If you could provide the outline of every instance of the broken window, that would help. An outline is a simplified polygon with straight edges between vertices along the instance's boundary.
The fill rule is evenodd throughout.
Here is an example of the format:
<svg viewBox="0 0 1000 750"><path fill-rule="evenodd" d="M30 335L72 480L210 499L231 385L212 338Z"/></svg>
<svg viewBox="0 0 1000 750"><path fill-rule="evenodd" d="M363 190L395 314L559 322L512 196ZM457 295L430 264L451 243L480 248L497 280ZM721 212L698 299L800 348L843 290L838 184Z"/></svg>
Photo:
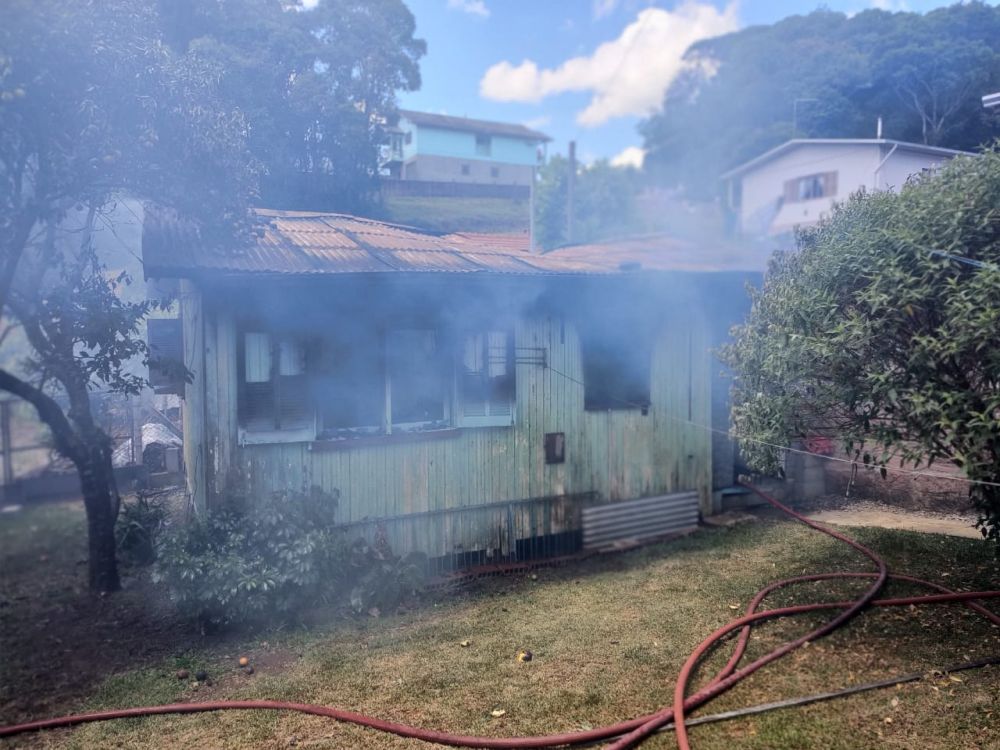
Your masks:
<svg viewBox="0 0 1000 750"><path fill-rule="evenodd" d="M586 410L629 409L647 409L650 404L651 347L649 337L627 326L623 326L617 330L592 331L582 337L582 351L584 382L584 405Z"/></svg>
<svg viewBox="0 0 1000 750"><path fill-rule="evenodd" d="M466 334L463 338L458 380L462 426L504 426L513 424L515 391L513 337L508 331L494 330Z"/></svg>
<svg viewBox="0 0 1000 750"><path fill-rule="evenodd" d="M374 433L382 430L385 422L385 372L381 341L373 331L369 340L358 342L324 341L319 354L319 371L313 390L323 430L332 436L344 432Z"/></svg>
<svg viewBox="0 0 1000 750"><path fill-rule="evenodd" d="M241 426L250 431L282 430L297 429L309 426L313 419L306 372L306 348L302 342L291 337L279 336L261 332L246 332L242 338L239 411Z"/></svg>
<svg viewBox="0 0 1000 750"><path fill-rule="evenodd" d="M392 427L423 427L442 424L445 418L446 390L443 363L437 333L432 330L396 330L388 333L386 340L386 357L391 421Z"/></svg>

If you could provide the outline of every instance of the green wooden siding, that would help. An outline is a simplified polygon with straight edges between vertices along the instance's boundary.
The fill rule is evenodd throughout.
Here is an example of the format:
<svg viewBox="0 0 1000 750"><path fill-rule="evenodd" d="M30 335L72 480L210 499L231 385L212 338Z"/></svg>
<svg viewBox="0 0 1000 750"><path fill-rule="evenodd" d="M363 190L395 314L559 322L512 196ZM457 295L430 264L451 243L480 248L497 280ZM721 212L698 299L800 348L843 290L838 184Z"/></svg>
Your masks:
<svg viewBox="0 0 1000 750"><path fill-rule="evenodd" d="M517 538L576 529L579 505L570 499L593 492L602 500L613 501L691 489L699 491L704 512L711 512L711 433L686 422L708 425L711 419L709 343L705 325L689 319L661 328L653 347L650 407L645 415L638 408L585 412L582 365L579 335L570 322L555 316L520 320L515 329L516 363L516 418L514 427L465 428L400 442L391 438L335 447L314 443L236 446L236 328L231 316L207 312L205 324L205 370L192 387L204 387L206 481L214 493L224 492L228 482L240 480L254 494L316 486L341 492L338 518L345 523L449 509L467 510L398 519L385 523L390 541L398 551L421 550L433 556L499 545L503 554ZM566 462L546 465L543 436L550 432L566 433ZM527 498L556 498L538 506L468 508ZM544 350L548 366L538 363L533 350Z"/></svg>

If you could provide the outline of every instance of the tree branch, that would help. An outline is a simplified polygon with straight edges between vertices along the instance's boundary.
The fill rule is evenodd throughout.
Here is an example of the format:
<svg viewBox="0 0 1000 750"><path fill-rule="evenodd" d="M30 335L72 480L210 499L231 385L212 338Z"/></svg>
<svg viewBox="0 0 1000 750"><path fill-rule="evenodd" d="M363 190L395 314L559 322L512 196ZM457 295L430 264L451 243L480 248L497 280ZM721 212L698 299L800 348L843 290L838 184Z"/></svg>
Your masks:
<svg viewBox="0 0 1000 750"><path fill-rule="evenodd" d="M19 397L33 405L39 417L51 430L59 451L75 462L82 457L83 448L72 425L57 402L51 397L35 387L0 368L0 389Z"/></svg>

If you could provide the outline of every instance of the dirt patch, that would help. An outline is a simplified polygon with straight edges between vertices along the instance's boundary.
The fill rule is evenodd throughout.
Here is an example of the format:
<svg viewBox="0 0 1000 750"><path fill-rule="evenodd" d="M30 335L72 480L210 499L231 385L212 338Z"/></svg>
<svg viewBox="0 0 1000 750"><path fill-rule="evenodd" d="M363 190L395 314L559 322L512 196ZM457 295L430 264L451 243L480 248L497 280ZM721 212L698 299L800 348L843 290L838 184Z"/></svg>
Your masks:
<svg viewBox="0 0 1000 750"><path fill-rule="evenodd" d="M905 530L981 539L982 535L974 526L976 516L956 514L949 515L908 510L888 505L868 502L863 502L846 507L815 511L809 514L809 518L824 523L848 526L863 526Z"/></svg>
<svg viewBox="0 0 1000 750"><path fill-rule="evenodd" d="M0 694L0 717L4 722L45 715L85 694L109 675L155 662L189 644L195 635L153 587L146 570L122 570L123 591L110 596L96 596L87 591L86 541L82 503L69 501L0 515L0 570Z"/></svg>
<svg viewBox="0 0 1000 750"><path fill-rule="evenodd" d="M969 486L958 469L946 464L936 464L920 470L942 476L914 476L912 466L901 467L898 461L890 462L886 476L882 477L878 470L858 464L854 466L848 463L829 461L826 466L827 488L830 493L848 499L864 499L909 510L926 511L949 514L974 512L969 496Z"/></svg>

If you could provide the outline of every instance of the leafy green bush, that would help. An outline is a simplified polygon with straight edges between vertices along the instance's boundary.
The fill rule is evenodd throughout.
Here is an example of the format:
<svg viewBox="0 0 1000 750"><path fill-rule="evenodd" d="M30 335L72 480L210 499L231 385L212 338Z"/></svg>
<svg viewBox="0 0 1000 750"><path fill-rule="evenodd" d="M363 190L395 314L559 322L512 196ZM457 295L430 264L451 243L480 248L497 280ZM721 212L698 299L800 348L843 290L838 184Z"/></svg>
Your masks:
<svg viewBox="0 0 1000 750"><path fill-rule="evenodd" d="M419 588L419 574L424 569L415 558L397 559L386 544L369 545L362 540L349 541L347 532L335 524L336 496L314 488L309 493L280 493L251 504L234 502L163 537L160 545L153 579L166 585L178 607L207 624L247 622L276 616L287 617L318 604L349 606L358 611L389 607Z"/></svg>
<svg viewBox="0 0 1000 750"><path fill-rule="evenodd" d="M127 564L142 566L151 564L155 560L157 540L166 523L167 513L163 500L164 493L140 489L133 500L124 500L116 524L115 533L120 559Z"/></svg>

